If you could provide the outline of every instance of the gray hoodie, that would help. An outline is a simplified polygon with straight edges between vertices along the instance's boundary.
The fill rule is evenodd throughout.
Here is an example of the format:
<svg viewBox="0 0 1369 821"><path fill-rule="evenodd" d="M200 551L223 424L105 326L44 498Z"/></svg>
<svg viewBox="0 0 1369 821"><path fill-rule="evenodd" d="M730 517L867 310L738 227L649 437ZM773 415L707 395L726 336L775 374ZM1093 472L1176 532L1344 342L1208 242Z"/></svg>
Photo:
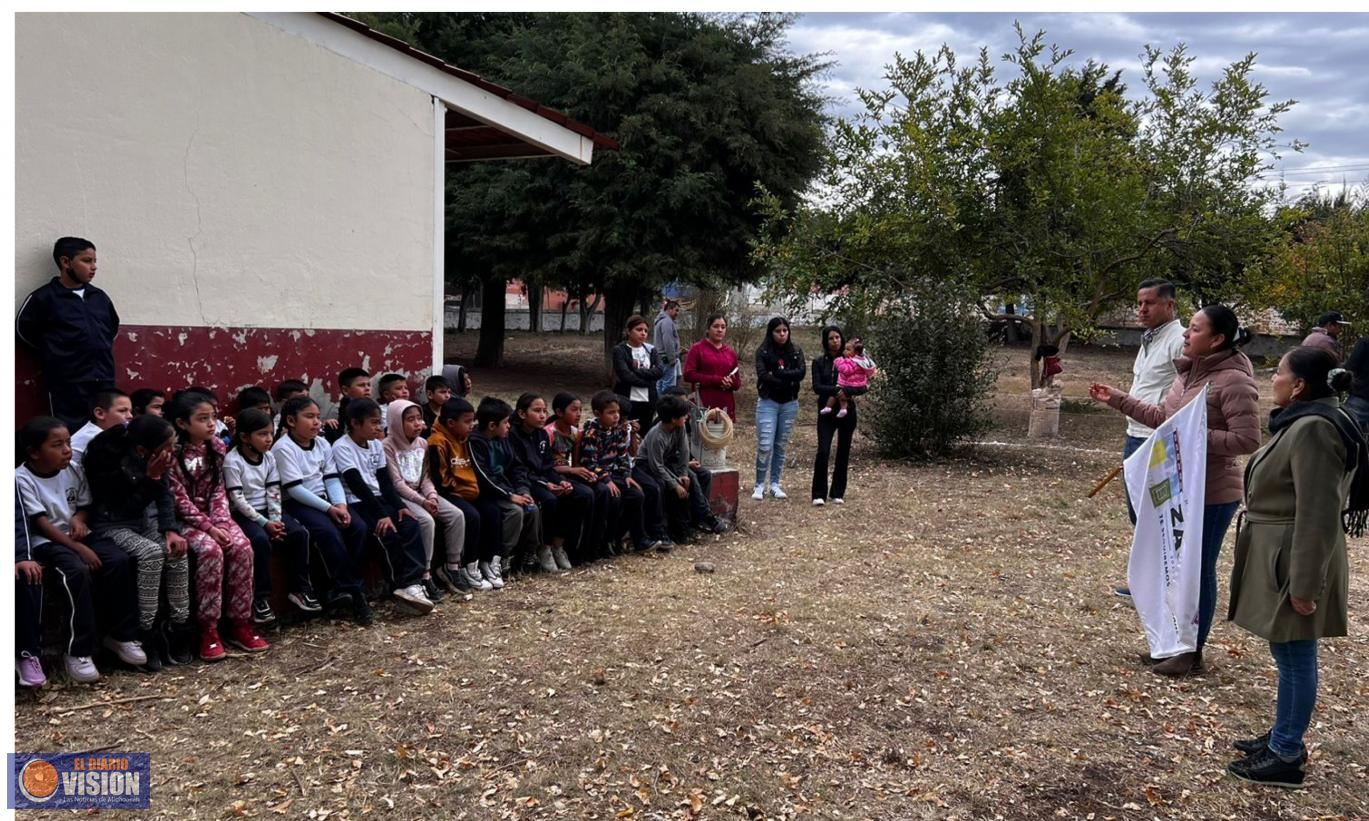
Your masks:
<svg viewBox="0 0 1369 821"><path fill-rule="evenodd" d="M673 368L678 362L680 358L680 346L678 332L675 322L666 311L662 310L655 319L653 339L653 344L660 356L662 364Z"/></svg>

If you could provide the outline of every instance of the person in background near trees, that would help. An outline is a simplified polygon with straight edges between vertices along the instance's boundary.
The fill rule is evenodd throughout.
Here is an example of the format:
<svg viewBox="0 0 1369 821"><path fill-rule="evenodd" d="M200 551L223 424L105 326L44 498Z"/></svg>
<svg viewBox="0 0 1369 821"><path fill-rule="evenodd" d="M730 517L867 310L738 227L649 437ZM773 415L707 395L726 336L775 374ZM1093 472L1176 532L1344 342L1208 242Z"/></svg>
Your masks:
<svg viewBox="0 0 1369 821"><path fill-rule="evenodd" d="M818 414L817 419L817 448L811 492L813 506L824 506L829 493L828 480L828 464L833 436L837 437L835 461L831 476L830 497L834 504L843 504L847 485L849 456L852 438L858 422L857 404L853 398L848 397L848 414L840 419L834 414ZM830 325L822 328L823 354L814 358L812 366L812 389L817 396L819 412L832 398L843 394L839 386L836 359L844 355L844 336L839 328Z"/></svg>
<svg viewBox="0 0 1369 821"><path fill-rule="evenodd" d="M1333 355L1339 364L1343 359L1344 353L1339 338L1345 328L1350 325L1339 311L1333 311L1320 315L1315 326L1304 339L1300 345L1319 348L1327 351Z"/></svg>
<svg viewBox="0 0 1369 821"><path fill-rule="evenodd" d="M1175 361L1183 355L1184 325L1176 316L1176 288L1171 282L1161 279L1147 279L1139 284L1136 298L1137 320L1143 326L1142 343L1133 363L1133 379L1128 395L1142 402L1153 405L1161 404L1177 373ZM1122 454L1123 461L1139 448L1153 433L1154 429L1134 419L1128 419ZM1135 511L1124 483L1123 492L1132 526L1136 523ZM1130 589L1124 585L1115 588L1116 595L1130 597Z"/></svg>
<svg viewBox="0 0 1369 821"><path fill-rule="evenodd" d="M780 484L788 442L799 412L798 392L805 373L806 365L803 351L792 341L788 319L777 316L768 321L765 339L755 353L758 398L756 418L757 451L755 465L755 485L752 498L759 501L763 498L768 475L770 494L776 499L788 498Z"/></svg>
<svg viewBox="0 0 1369 821"><path fill-rule="evenodd" d="M17 336L21 342L36 352L47 388L51 415L61 419L73 432L84 422L95 393L114 386L115 374L113 343L119 329L120 320L112 302L104 291L91 284L97 269L96 249L90 241L74 237L62 237L55 242L52 254L60 274L25 297L16 320Z"/></svg>
<svg viewBox="0 0 1369 821"><path fill-rule="evenodd" d="M653 334L653 343L660 358L664 372L657 384L657 395L663 395L668 389L676 384L680 369L680 343L676 320L680 312L680 303L672 299L666 299L661 311L655 319Z"/></svg>
<svg viewBox="0 0 1369 821"><path fill-rule="evenodd" d="M1346 408L1357 420L1365 437L1369 439L1369 336L1359 340L1346 364L1346 369L1352 374L1354 382Z"/></svg>
<svg viewBox="0 0 1369 821"><path fill-rule="evenodd" d="M165 398L162 391L149 388L143 388L134 391L131 397L132 412L135 417L147 414L161 416Z"/></svg>
<svg viewBox="0 0 1369 821"><path fill-rule="evenodd" d="M646 320L635 314L627 320L624 327L624 340L613 349L612 357L615 380L613 391L629 400L626 418L637 423L635 433L640 438L650 427L654 418L654 407L657 400L657 384L664 371L658 352L646 343L648 332Z"/></svg>
<svg viewBox="0 0 1369 821"><path fill-rule="evenodd" d="M726 343L727 321L720 313L707 317L707 331L705 337L692 345L687 353L684 368L684 380L694 385L698 392L701 405L705 408L719 408L725 411L731 419L735 421L735 393L741 385L741 374L737 352Z"/></svg>
<svg viewBox="0 0 1369 821"><path fill-rule="evenodd" d="M72 463L79 469L83 462L85 451L93 438L103 431L115 426L126 425L133 417L133 406L129 396L117 388L109 388L95 393L90 412L90 419L71 436Z"/></svg>
<svg viewBox="0 0 1369 821"><path fill-rule="evenodd" d="M1346 530L1362 536L1369 502L1369 460L1363 435L1340 407L1339 396L1351 387L1351 373L1336 367L1334 356L1323 349L1304 346L1285 354L1273 379L1274 410L1270 422L1271 440L1249 461L1246 471L1246 510L1237 534L1228 619L1268 642L1279 673L1274 725L1261 736L1233 743L1246 757L1230 764L1227 772L1246 781L1298 789L1303 784L1307 753L1303 740L1312 718L1318 686L1317 640L1347 635L1349 570L1346 549Z"/></svg>
<svg viewBox="0 0 1369 821"><path fill-rule="evenodd" d="M1236 458L1254 452L1261 444L1261 431L1258 416L1258 393L1250 360L1238 350L1250 337L1229 307L1211 304L1194 315L1184 336L1183 356L1176 362L1177 374L1162 405L1146 403L1115 388L1098 384L1090 386L1091 397L1150 427L1157 427L1209 386L1205 503L1201 537L1201 565L1197 645L1194 652L1184 653L1154 663L1150 670L1159 675L1180 676L1203 670L1202 652L1211 627L1217 599L1217 564L1223 540L1242 496L1242 476Z"/></svg>

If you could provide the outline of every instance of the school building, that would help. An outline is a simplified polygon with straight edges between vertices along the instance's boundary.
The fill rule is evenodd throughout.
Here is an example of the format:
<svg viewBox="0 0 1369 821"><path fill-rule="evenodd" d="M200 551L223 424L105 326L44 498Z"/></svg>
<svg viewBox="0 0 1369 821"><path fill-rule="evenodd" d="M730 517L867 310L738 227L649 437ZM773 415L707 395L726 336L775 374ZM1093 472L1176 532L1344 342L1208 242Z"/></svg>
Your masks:
<svg viewBox="0 0 1369 821"><path fill-rule="evenodd" d="M443 363L445 174L448 164L484 160L592 162L595 149L618 146L593 129L341 15L308 13L66 14L16 14L16 310L26 294L56 274L50 248L59 235L83 236L96 244L100 263L94 283L109 293L123 321L114 352L120 387L175 389L197 382L215 389L226 400L242 386L289 377L305 379L317 396L336 392L332 377L345 366L404 373L417 380ZM18 418L46 411L41 373L21 347L16 378Z"/></svg>

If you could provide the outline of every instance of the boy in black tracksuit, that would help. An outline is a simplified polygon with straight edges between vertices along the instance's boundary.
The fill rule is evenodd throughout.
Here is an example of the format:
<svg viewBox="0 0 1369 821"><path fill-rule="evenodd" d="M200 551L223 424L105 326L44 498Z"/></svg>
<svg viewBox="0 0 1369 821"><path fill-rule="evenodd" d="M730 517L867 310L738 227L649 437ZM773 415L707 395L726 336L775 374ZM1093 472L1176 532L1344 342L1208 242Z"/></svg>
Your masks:
<svg viewBox="0 0 1369 821"><path fill-rule="evenodd" d="M546 571L571 569L568 551L575 552L578 548L581 532L594 502L594 492L587 485L569 481L555 469L550 436L544 428L546 417L546 403L540 398L527 393L519 401L508 440L517 461L526 474L530 493L536 501L540 512L544 537L551 542L538 551L538 564Z"/></svg>
<svg viewBox="0 0 1369 821"><path fill-rule="evenodd" d="M476 411L476 427L469 437L468 444L471 460L474 464L481 497L495 498L502 515L501 565L513 569L519 566L518 559L530 559L538 553L542 545L540 516L536 502L530 491L527 472L515 457L508 440L513 407L493 396L482 399Z"/></svg>
<svg viewBox="0 0 1369 821"><path fill-rule="evenodd" d="M59 275L26 296L16 319L17 338L37 354L47 388L51 413L65 423L73 433L85 422L96 393L114 387L115 371L112 348L121 321L107 293L90 283L97 268L95 247L88 240L64 236L55 243L53 255L59 269Z"/></svg>

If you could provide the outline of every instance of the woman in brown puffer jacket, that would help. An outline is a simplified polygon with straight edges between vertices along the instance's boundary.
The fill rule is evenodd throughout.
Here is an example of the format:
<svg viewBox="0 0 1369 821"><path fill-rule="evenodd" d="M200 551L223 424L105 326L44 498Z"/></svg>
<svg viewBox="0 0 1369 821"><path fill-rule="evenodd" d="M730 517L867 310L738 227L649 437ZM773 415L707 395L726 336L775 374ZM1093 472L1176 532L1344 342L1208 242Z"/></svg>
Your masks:
<svg viewBox="0 0 1369 821"><path fill-rule="evenodd" d="M1147 404L1114 387L1094 384L1089 395L1149 427L1157 427L1210 385L1208 400L1207 478L1203 523L1197 646L1194 653L1184 653L1155 663L1151 668L1156 674L1178 676L1202 670L1202 651L1213 621L1217 596L1217 564L1222 542L1242 498L1243 481L1236 457L1253 453L1261 444L1261 430L1258 415L1258 392L1250 360L1237 349L1250 338L1232 310L1222 305L1209 305L1193 316L1184 335L1183 356L1175 362L1178 373L1162 406Z"/></svg>

